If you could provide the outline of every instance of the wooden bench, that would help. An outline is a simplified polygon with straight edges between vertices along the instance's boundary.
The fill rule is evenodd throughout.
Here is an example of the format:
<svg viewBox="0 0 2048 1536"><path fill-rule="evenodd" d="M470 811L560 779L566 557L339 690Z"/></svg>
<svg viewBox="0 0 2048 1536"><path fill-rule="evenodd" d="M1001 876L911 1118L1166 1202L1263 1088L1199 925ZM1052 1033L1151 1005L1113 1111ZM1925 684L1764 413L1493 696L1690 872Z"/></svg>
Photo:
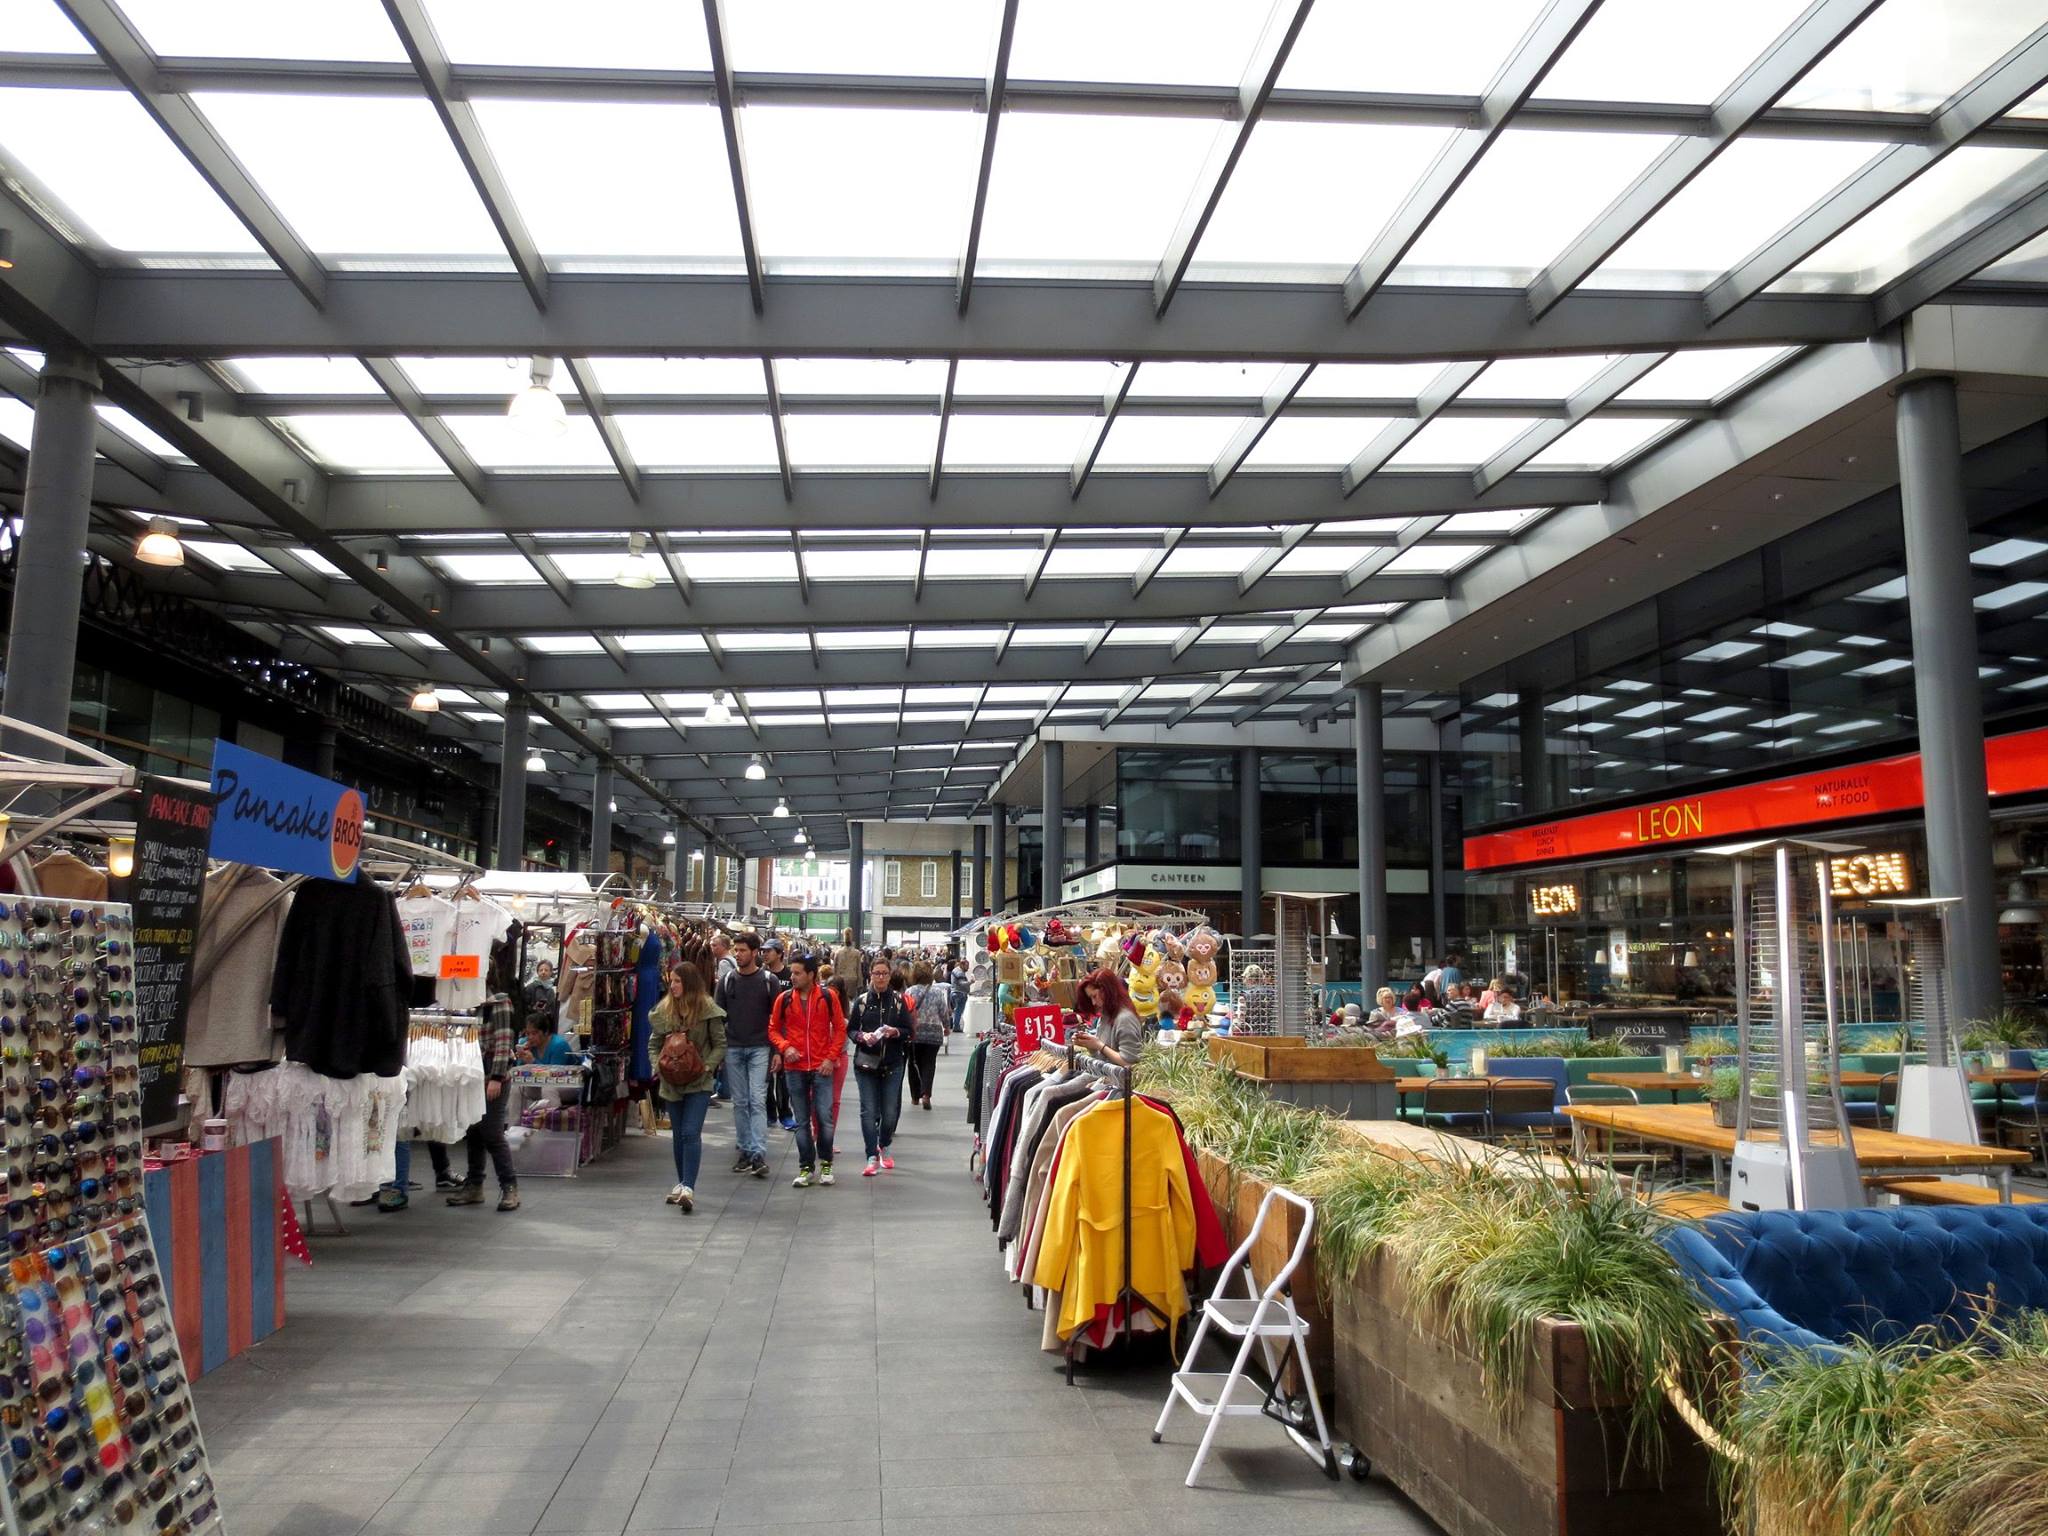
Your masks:
<svg viewBox="0 0 2048 1536"><path fill-rule="evenodd" d="M1995 1187L1979 1185L1960 1179L1929 1177L1880 1178L1866 1178L1866 1184L1876 1192L1893 1194L1910 1204L1993 1206L2000 1204L1999 1192ZM2042 1196L2014 1193L2013 1204L2042 1203Z"/></svg>
<svg viewBox="0 0 2048 1536"><path fill-rule="evenodd" d="M1727 1197L1708 1190L1668 1190L1659 1192L1645 1192L1642 1197L1656 1212L1678 1220L1701 1220L1714 1216L1727 1214L1731 1208Z"/></svg>

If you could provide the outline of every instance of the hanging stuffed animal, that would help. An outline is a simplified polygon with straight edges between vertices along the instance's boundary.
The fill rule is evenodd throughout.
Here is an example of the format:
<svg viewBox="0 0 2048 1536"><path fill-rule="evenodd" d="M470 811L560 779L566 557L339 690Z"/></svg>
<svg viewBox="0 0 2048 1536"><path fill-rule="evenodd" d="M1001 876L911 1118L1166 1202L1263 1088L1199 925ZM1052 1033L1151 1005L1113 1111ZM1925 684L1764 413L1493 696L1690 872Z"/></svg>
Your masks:
<svg viewBox="0 0 2048 1536"><path fill-rule="evenodd" d="M1178 960L1170 957L1158 969L1156 979L1161 992L1182 992L1187 984L1186 966Z"/></svg>
<svg viewBox="0 0 2048 1536"><path fill-rule="evenodd" d="M1133 1006L1141 1021L1149 1025L1156 1022L1159 1012L1157 975L1163 960L1161 953L1149 940L1133 939L1133 943L1141 946L1132 966L1127 982Z"/></svg>
<svg viewBox="0 0 2048 1536"><path fill-rule="evenodd" d="M1217 978L1216 954L1219 941L1214 931L1202 926L1192 933L1187 940L1188 959L1186 964L1187 988L1183 997L1187 1005L1199 1018L1207 1018L1215 1007L1214 988Z"/></svg>

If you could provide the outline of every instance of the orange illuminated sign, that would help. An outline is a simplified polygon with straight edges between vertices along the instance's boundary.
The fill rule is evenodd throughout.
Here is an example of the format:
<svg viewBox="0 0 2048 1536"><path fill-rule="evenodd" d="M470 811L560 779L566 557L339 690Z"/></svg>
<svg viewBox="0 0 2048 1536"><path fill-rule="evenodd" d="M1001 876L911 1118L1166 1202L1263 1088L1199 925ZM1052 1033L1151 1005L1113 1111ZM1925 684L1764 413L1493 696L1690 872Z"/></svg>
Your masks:
<svg viewBox="0 0 2048 1536"><path fill-rule="evenodd" d="M1680 797L1653 805L1621 809L1469 837L1464 842L1464 868L1477 870L1566 861L1666 844L1731 840L1752 835L1922 809L1923 797L1920 754L1909 753L1848 767ZM1989 739L1984 746L1988 786L1993 797L2048 790L2048 727Z"/></svg>
<svg viewBox="0 0 2048 1536"><path fill-rule="evenodd" d="M1530 909L1532 917L1557 916L1576 916L1580 910L1579 892L1574 884L1531 887L1529 894Z"/></svg>

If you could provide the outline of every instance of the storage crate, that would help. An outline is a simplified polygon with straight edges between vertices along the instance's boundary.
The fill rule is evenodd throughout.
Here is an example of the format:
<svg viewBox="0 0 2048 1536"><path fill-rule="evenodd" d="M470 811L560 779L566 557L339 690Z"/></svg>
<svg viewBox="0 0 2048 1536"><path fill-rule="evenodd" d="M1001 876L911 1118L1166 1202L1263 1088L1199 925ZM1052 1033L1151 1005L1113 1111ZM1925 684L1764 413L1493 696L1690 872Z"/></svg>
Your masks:
<svg viewBox="0 0 2048 1536"><path fill-rule="evenodd" d="M545 1130L517 1127L508 1130L514 1168L521 1177L573 1177L577 1172L581 1139L580 1130Z"/></svg>

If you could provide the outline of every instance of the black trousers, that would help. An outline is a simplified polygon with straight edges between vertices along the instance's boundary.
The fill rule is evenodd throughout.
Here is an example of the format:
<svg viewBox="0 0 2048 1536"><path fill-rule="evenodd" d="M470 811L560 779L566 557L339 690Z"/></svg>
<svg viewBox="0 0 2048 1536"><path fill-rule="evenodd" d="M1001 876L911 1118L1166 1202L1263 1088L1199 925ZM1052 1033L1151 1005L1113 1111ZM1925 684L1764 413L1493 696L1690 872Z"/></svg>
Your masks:
<svg viewBox="0 0 2048 1536"><path fill-rule="evenodd" d="M779 1126L792 1117L791 1099L784 1071L771 1064L766 1095L766 1116L771 1125Z"/></svg>
<svg viewBox="0 0 2048 1536"><path fill-rule="evenodd" d="M940 1042L925 1043L913 1041L907 1048L909 1096L913 1104L931 1097L936 1079L936 1062L941 1046Z"/></svg>
<svg viewBox="0 0 2048 1536"><path fill-rule="evenodd" d="M506 1132L506 1100L502 1091L496 1099L487 1099L483 1118L468 1130L465 1137L467 1152L467 1183L480 1186L483 1182L485 1157L488 1153L501 1189L516 1188L517 1176L513 1167Z"/></svg>

